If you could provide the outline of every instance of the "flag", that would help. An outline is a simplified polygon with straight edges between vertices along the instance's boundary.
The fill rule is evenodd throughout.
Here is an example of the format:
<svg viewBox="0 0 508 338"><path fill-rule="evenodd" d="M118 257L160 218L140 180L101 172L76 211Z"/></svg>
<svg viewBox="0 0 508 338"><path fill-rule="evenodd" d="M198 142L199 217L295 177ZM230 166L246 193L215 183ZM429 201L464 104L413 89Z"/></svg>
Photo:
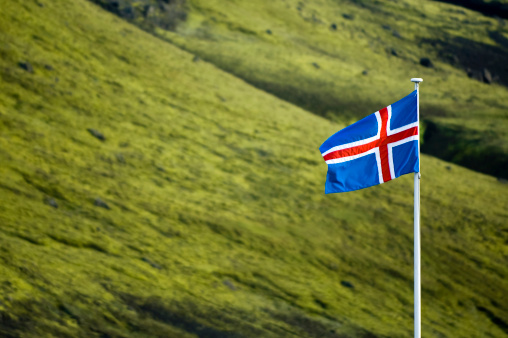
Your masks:
<svg viewBox="0 0 508 338"><path fill-rule="evenodd" d="M382 109L339 131L326 140L319 149L328 167L325 189L325 194L351 191L365 188L386 182L408 173L419 172L419 125L417 107L417 90L388 107Z"/></svg>

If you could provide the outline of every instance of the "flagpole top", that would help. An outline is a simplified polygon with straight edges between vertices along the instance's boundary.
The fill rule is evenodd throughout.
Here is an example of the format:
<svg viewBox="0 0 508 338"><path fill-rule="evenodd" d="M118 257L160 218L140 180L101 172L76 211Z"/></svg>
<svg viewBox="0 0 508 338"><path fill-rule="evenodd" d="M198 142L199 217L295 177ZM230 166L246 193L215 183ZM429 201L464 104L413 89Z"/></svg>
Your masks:
<svg viewBox="0 0 508 338"><path fill-rule="evenodd" d="M421 78L411 78L411 82L419 83L424 81L423 80L422 78Z"/></svg>

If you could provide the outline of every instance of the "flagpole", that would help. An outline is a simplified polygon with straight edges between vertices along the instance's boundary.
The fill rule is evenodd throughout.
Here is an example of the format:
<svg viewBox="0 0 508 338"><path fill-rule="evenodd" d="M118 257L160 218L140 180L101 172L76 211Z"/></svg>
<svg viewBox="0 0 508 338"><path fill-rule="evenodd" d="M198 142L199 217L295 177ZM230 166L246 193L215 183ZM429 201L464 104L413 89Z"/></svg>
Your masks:
<svg viewBox="0 0 508 338"><path fill-rule="evenodd" d="M420 257L421 250L420 249L420 181L421 177L420 170L420 135L419 112L419 83L423 81L421 78L412 78L411 81L415 83L415 89L417 92L417 109L418 133L419 137L418 146L418 153L419 165L418 172L415 172L414 177L414 338L421 338L421 278L420 274L421 270Z"/></svg>

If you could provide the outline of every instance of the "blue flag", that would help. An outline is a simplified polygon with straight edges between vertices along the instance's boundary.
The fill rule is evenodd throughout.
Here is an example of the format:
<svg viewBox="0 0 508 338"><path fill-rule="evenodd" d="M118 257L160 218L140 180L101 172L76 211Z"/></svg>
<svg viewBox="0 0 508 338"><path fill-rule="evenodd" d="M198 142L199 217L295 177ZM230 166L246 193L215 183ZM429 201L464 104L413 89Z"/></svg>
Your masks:
<svg viewBox="0 0 508 338"><path fill-rule="evenodd" d="M325 189L325 194L351 191L369 187L386 182L408 173L419 172L419 124L417 110L417 90L393 104L376 112L349 126L337 132L324 142L319 149L328 167Z"/></svg>

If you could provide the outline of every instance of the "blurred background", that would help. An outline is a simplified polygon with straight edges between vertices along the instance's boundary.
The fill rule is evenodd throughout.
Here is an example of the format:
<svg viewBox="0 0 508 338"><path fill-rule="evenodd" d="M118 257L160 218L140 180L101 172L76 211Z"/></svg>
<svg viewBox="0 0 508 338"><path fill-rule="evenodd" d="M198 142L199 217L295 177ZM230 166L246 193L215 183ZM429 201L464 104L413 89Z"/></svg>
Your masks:
<svg viewBox="0 0 508 338"><path fill-rule="evenodd" d="M317 147L335 132L413 92L412 77L420 77L421 146L422 336L427 337L507 337L508 329L508 0L430 1L406 0L255 0L0 0L0 337L405 337L413 335L413 175L364 190L324 196L326 166Z"/></svg>

